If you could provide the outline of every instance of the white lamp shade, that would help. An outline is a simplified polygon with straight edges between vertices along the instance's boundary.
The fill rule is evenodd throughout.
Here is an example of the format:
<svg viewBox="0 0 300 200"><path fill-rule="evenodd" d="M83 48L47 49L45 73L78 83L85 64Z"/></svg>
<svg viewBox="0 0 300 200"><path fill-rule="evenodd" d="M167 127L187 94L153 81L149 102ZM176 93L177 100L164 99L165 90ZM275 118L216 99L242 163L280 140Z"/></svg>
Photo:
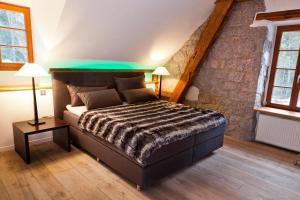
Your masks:
<svg viewBox="0 0 300 200"><path fill-rule="evenodd" d="M157 67L153 73L155 75L162 75L167 76L165 75L170 75L170 74L166 68L164 67Z"/></svg>
<svg viewBox="0 0 300 200"><path fill-rule="evenodd" d="M33 63L26 63L17 71L15 75L18 76L33 77L37 77L48 76L48 74L44 68L41 65Z"/></svg>

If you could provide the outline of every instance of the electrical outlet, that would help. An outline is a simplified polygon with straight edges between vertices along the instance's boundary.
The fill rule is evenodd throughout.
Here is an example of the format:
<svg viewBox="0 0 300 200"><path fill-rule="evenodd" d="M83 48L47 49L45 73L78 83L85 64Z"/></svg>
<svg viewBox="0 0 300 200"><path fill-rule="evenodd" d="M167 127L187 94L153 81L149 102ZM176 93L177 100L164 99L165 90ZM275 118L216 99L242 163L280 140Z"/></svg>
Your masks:
<svg viewBox="0 0 300 200"><path fill-rule="evenodd" d="M45 96L46 94L46 90L40 90L40 94L41 96Z"/></svg>

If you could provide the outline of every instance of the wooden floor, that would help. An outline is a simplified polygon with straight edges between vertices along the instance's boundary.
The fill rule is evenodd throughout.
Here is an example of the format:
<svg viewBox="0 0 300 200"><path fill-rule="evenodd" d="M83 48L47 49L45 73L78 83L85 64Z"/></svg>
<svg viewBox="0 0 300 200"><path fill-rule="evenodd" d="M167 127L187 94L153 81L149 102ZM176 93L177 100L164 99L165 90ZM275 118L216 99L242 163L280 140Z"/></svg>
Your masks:
<svg viewBox="0 0 300 200"><path fill-rule="evenodd" d="M294 160L298 158L296 154L255 143L239 142L230 138L226 138L224 147L205 159L190 167L164 179L146 190L141 192L137 191L134 186L116 175L103 165L98 163L88 155L73 147L71 153L67 153L52 143L45 143L40 145L32 146L33 163L27 166L14 151L0 153L0 199L56 199L76 199L80 200L89 199L177 199L215 199L227 199L231 200L238 199L271 199L278 200L291 199L300 200L300 168L293 165Z"/></svg>

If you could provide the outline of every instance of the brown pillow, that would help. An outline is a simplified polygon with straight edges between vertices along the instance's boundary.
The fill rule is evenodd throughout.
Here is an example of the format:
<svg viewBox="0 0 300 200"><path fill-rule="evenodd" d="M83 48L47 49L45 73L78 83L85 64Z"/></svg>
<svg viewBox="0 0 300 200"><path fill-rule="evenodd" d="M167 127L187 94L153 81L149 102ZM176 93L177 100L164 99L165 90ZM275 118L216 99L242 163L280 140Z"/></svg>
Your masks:
<svg viewBox="0 0 300 200"><path fill-rule="evenodd" d="M107 89L107 86L90 86L81 86L67 85L68 90L71 98L71 105L74 106L81 106L85 104L81 101L81 100L77 94L78 93L86 92L91 91L96 91L103 90Z"/></svg>
<svg viewBox="0 0 300 200"><path fill-rule="evenodd" d="M158 100L158 98L155 94L152 89L148 88L141 88L139 89L135 89L127 90L123 92L123 95L126 101L131 104L134 103L140 103L150 101Z"/></svg>
<svg viewBox="0 0 300 200"><path fill-rule="evenodd" d="M113 106L122 104L122 101L119 96L116 90L114 89L106 89L108 90L104 90L94 91L88 92L78 93L78 95L84 103L88 110L105 107Z"/></svg>
<svg viewBox="0 0 300 200"><path fill-rule="evenodd" d="M121 96L123 95L123 91L133 89L146 88L145 81L145 77L143 76L137 76L139 77L123 78L115 78L115 82L116 84L117 90Z"/></svg>

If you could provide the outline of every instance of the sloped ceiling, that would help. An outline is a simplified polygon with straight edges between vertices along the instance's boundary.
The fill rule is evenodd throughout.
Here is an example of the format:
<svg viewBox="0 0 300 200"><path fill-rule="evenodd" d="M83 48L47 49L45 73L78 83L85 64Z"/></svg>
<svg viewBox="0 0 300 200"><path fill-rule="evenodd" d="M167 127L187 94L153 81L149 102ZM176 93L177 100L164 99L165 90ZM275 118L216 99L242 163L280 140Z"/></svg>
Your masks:
<svg viewBox="0 0 300 200"><path fill-rule="evenodd" d="M4 1L31 7L35 56L36 62L45 63L43 62L64 59L87 59L110 60L119 60L139 62L148 65L155 65L162 64L177 51L190 36L205 20L209 15L214 5L214 0L67 0L4 0ZM286 1L278 0L265 0L266 7L268 12L273 11L300 8L299 0L290 0Z"/></svg>
<svg viewBox="0 0 300 200"><path fill-rule="evenodd" d="M42 60L68 59L72 58L83 59L120 60L139 62L149 65L154 65L165 61L178 50L189 37L204 21L209 16L214 4L214 0L109 0L32 0L32 8L33 22L36 26L35 37L39 38L39 43L37 48L44 53Z"/></svg>

